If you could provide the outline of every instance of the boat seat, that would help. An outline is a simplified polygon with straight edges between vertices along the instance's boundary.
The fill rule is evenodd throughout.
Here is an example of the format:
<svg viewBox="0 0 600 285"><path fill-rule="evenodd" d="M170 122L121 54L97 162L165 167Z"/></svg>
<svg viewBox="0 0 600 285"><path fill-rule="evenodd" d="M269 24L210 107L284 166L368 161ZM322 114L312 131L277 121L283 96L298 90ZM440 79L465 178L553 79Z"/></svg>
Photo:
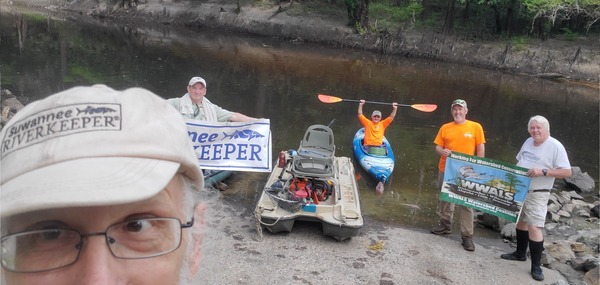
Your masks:
<svg viewBox="0 0 600 285"><path fill-rule="evenodd" d="M322 158L332 158L335 154L335 148L333 131L327 126L318 124L311 126L307 129L301 142L298 151L297 150L298 155L305 157Z"/></svg>
<svg viewBox="0 0 600 285"><path fill-rule="evenodd" d="M333 177L334 175L333 158L318 158L295 156L292 162L292 173L299 176L316 177Z"/></svg>
<svg viewBox="0 0 600 285"><path fill-rule="evenodd" d="M384 145L380 146L362 146L363 152L364 152L372 156L383 156L383 157L387 156L387 147Z"/></svg>
<svg viewBox="0 0 600 285"><path fill-rule="evenodd" d="M333 160L335 152L335 148L333 132L328 126L316 124L309 127L306 131L298 149L297 155L293 157L292 164L292 172L298 175L317 177L330 177L334 175Z"/></svg>

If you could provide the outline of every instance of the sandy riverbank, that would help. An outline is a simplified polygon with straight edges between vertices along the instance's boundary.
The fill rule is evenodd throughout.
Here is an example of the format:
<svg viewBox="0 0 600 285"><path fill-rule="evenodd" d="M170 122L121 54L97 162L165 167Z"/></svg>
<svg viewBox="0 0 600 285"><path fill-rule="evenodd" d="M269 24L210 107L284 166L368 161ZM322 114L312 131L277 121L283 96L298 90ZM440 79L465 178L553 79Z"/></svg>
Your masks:
<svg viewBox="0 0 600 285"><path fill-rule="evenodd" d="M291 233L275 235L265 232L261 241L256 231L256 220L252 214L253 210L231 203L220 193L213 191L207 197L208 210L207 217L207 229L203 247L203 259L200 271L192 284L475 284L568 284L565 278L557 271L544 268L545 280L541 282L534 281L529 274L530 262L507 261L500 259L500 254L514 250L509 244L497 239L475 237L476 250L472 252L465 251L460 244L460 234L456 233L446 236L437 236L419 229L386 226L367 219L361 235L342 242L323 236L318 223L297 223ZM379 243L380 248L369 248Z"/></svg>

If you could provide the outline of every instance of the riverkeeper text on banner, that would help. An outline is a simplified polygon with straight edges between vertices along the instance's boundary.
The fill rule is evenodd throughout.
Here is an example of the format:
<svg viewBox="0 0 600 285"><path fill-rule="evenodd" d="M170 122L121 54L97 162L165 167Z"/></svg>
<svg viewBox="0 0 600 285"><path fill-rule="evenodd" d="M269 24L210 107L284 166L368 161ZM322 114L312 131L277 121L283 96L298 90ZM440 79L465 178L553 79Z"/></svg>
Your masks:
<svg viewBox="0 0 600 285"><path fill-rule="evenodd" d="M530 179L526 174L527 169L495 160L454 152L447 158L440 199L487 213L512 222L517 222L524 201L529 189Z"/></svg>
<svg viewBox="0 0 600 285"><path fill-rule="evenodd" d="M187 119L188 134L196 151L200 167L204 169L261 172L270 172L272 167L271 140L270 119L262 119L251 122L211 122Z"/></svg>

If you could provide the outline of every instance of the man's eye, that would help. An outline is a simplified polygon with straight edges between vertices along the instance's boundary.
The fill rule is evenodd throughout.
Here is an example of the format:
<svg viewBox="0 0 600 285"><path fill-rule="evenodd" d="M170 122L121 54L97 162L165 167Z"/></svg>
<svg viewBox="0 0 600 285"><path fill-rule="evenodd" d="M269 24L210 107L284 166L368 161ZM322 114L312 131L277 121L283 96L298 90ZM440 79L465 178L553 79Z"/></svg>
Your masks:
<svg viewBox="0 0 600 285"><path fill-rule="evenodd" d="M63 231L55 230L48 230L41 233L41 235L44 240L57 240L60 236L62 232Z"/></svg>
<svg viewBox="0 0 600 285"><path fill-rule="evenodd" d="M127 222L125 226L126 230L130 232L139 232L150 227L151 225L149 221L143 220L139 220L135 221Z"/></svg>

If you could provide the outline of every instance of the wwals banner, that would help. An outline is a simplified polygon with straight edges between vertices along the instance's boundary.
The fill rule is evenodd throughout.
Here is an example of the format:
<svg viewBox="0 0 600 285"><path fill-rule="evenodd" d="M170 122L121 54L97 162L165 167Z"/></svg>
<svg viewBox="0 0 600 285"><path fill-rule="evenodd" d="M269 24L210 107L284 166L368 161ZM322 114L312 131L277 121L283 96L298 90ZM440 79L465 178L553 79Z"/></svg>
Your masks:
<svg viewBox="0 0 600 285"><path fill-rule="evenodd" d="M526 175L527 169L495 160L453 152L446 162L443 184L440 199L487 213L513 222L517 221L530 184L530 178Z"/></svg>
<svg viewBox="0 0 600 285"><path fill-rule="evenodd" d="M259 172L270 172L272 167L270 119L263 119L247 123L237 122L210 122L187 119L186 122L188 129L188 133L198 156L199 164L202 169L246 171Z"/></svg>

